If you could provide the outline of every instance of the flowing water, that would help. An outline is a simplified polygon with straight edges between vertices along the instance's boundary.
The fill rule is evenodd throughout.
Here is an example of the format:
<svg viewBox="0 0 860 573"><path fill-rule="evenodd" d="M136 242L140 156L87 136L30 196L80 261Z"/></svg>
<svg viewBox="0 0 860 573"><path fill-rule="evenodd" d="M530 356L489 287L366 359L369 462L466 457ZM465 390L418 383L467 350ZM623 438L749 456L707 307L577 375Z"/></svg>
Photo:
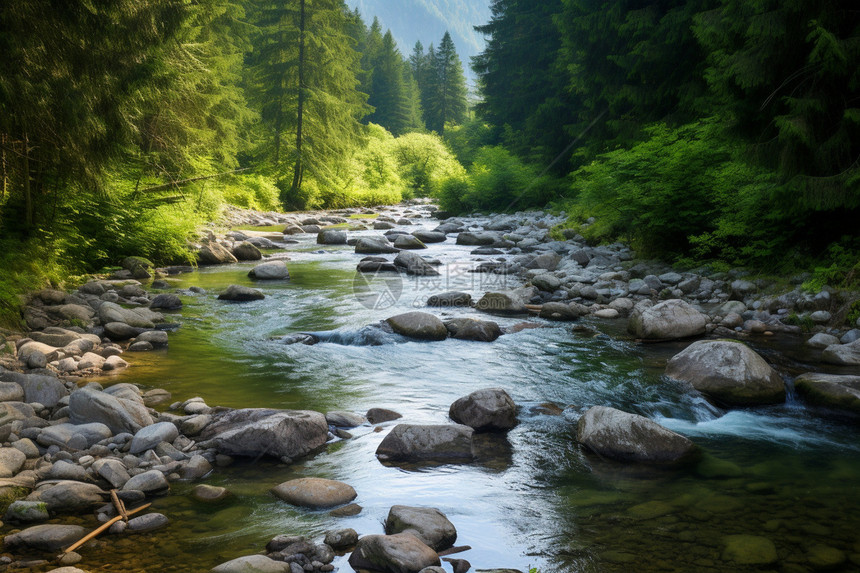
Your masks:
<svg viewBox="0 0 860 573"><path fill-rule="evenodd" d="M234 495L215 507L192 500L188 484L174 484L172 495L155 501L155 507L172 519L168 528L145 536L109 538L81 550L88 571L204 571L226 560L260 551L277 534L322 535L326 530L351 527L363 534L380 533L389 507L398 504L436 507L446 514L459 530L458 544L473 547L461 556L478 569L505 567L546 572L661 571L740 571L760 569L735 562L725 548L730 535L767 537L776 547L777 560L763 569L797 573L827 566L836 571L860 570L860 435L856 426L819 417L792 398L780 407L721 412L661 376L665 363L683 344L641 346L623 337L623 321L587 323L595 329L575 331L570 324L544 323L545 328L523 330L490 344L451 340L432 343L402 342L376 346L284 345L276 338L295 332L353 330L422 305L428 295L457 287L477 295L498 286L499 277L464 273L456 263L475 259L451 240L423 252L448 264L442 278L374 284L401 295L390 309L369 309L356 294L355 255L350 247L320 247L309 241L289 247L290 282L254 285L266 292L266 300L244 304L219 303L214 295L230 283L249 284L250 263L207 269L181 277L176 287L201 286L209 294L187 295L168 351L131 356L132 367L115 380L168 389L177 401L200 395L211 405L366 412L371 407L392 408L414 423L446 423L448 407L456 399L482 387L504 387L521 407L520 424L504 439L483 438L485 453L476 464L400 468L383 466L373 453L392 423L377 432L370 426L355 429L353 438L328 445L326 450L289 466L266 460L245 461L215 472L206 482L227 487ZM600 461L583 453L573 440L577 415L591 405L608 405L648 416L694 440L707 453L699 466L675 471L657 471ZM344 480L356 489L362 513L346 518L293 508L267 493L276 484L304 475ZM763 341L760 350L769 355L801 344ZM554 416L537 407L547 401L567 408ZM447 316L475 316L472 310L438 311ZM344 555L335 561L340 571L351 571ZM799 355L790 363L797 370L807 357Z"/></svg>

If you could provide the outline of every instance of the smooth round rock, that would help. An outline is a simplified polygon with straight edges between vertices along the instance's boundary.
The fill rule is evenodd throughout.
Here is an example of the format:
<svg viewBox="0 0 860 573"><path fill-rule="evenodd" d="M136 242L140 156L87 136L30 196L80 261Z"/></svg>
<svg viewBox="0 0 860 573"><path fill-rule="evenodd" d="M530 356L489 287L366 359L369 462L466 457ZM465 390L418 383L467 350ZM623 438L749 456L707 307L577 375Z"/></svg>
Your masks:
<svg viewBox="0 0 860 573"><path fill-rule="evenodd" d="M283 483L273 488L272 492L279 498L293 505L313 509L327 509L346 504L355 499L357 495L353 487L342 482L320 478L301 478Z"/></svg>

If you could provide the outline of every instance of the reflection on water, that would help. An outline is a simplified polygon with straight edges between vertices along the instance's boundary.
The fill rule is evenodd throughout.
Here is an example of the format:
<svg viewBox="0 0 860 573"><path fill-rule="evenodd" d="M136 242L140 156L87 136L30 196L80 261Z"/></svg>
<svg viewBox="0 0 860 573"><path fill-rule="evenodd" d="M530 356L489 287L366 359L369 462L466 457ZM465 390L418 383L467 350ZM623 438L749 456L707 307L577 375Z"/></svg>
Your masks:
<svg viewBox="0 0 860 573"><path fill-rule="evenodd" d="M169 529L146 536L107 540L82 551L89 571L203 571L226 559L261 551L271 536L287 533L317 536L329 529L351 527L364 534L380 533L389 507L396 504L432 506L446 513L459 530L458 544L474 548L463 555L475 568L512 567L525 571L532 565L544 571L740 571L757 567L738 564L726 549L726 536L742 534L766 538L775 545L778 561L762 565L767 569L798 573L827 565L840 572L860 567L860 461L857 428L812 417L799 403L753 411L722 412L661 377L663 364L681 345L641 347L620 338L573 333L569 325L547 324L545 328L505 335L493 344L449 340L435 343L408 342L378 346L284 345L278 339L290 333L358 329L412 308L433 293L458 288L482 295L484 278L466 273L447 273L441 285L404 280L401 299L389 310L367 308L353 296L354 266L361 257L344 248L324 249L305 243L291 247L290 283L258 285L268 298L243 305L219 303L213 295L231 283L252 285L246 274L250 265L235 265L182 276L176 287L204 287L207 295L183 296L182 328L171 335L169 351L132 357L133 367L116 379L170 390L177 400L201 395L211 405L365 411L372 406L395 409L410 423L446 423L448 407L458 397L485 386L505 387L522 407L521 423L505 440L487 443L480 463L467 466L386 467L373 454L385 434L365 427L313 457L288 466L265 460L217 470L208 482L229 488L233 496L212 506L191 500L188 484L174 484L174 494L154 504L172 519ZM707 453L697 466L670 473L637 472L585 456L573 442L577 413L597 403L647 415L696 441ZM355 487L363 513L340 519L287 506L267 493L272 486L300 475L342 479ZM468 259L469 247L433 245L427 253L450 265ZM532 413L533 407L548 401L567 408L561 416ZM442 316L475 315L472 310L444 310ZM344 556L335 560L341 571L350 571Z"/></svg>

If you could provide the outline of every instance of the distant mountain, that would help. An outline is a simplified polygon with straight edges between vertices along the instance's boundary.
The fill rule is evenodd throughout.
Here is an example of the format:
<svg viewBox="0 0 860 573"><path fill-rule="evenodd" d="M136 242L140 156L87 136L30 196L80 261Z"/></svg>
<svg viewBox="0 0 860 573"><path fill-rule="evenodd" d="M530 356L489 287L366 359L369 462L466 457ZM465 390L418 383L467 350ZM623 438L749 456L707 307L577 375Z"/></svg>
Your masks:
<svg viewBox="0 0 860 573"><path fill-rule="evenodd" d="M417 41L421 41L426 50L430 43L438 45L446 30L451 33L468 79L473 80L474 76L469 66L469 58L481 52L484 48L484 39L482 35L474 31L473 26L488 23L490 16L489 0L346 0L351 9L357 7L368 25L373 21L374 16L378 17L384 30L390 29L404 55L408 57Z"/></svg>

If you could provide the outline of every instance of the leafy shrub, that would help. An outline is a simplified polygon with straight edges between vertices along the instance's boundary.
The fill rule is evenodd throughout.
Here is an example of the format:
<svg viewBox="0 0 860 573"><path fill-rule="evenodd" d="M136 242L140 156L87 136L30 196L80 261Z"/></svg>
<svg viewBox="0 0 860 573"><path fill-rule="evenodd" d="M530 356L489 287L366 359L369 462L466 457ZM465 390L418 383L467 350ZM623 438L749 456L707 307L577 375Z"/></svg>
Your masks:
<svg viewBox="0 0 860 573"><path fill-rule="evenodd" d="M462 166L453 155L439 136L434 134L411 133L401 136L392 142L392 154L407 193L415 196L424 197L434 194L446 179L462 175L464 171Z"/></svg>
<svg viewBox="0 0 860 573"><path fill-rule="evenodd" d="M272 179L264 175L258 174L242 174L224 178L216 184L225 202L240 207L265 211L281 209L279 199L279 190Z"/></svg>
<svg viewBox="0 0 860 573"><path fill-rule="evenodd" d="M543 207L556 197L561 188L559 181L550 176L540 175L536 167L527 164L502 147L483 147L475 153L474 162L469 166L466 177L457 177L447 180L436 195L443 209L456 213L471 210L507 211L537 206Z"/></svg>

